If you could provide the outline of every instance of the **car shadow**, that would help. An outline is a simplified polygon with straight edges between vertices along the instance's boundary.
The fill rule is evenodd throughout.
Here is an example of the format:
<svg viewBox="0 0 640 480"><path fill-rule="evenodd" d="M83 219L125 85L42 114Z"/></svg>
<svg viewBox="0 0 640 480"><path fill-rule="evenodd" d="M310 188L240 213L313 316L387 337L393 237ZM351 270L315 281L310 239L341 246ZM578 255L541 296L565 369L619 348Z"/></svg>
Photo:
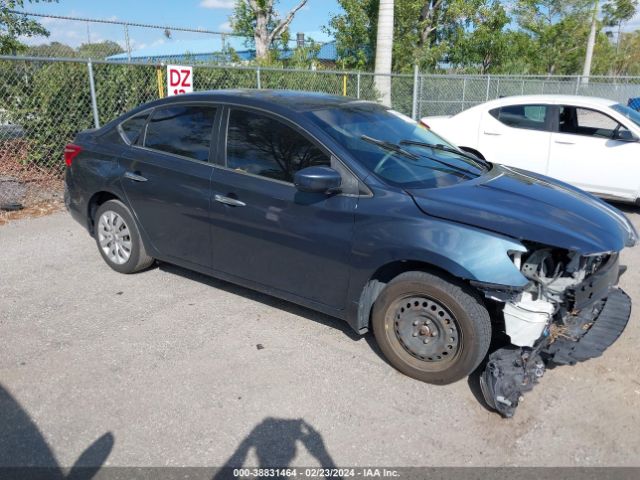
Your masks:
<svg viewBox="0 0 640 480"><path fill-rule="evenodd" d="M357 341L364 339L372 351L391 368L394 368L384 355L379 347L372 331L362 335L356 334L345 321L287 301L247 288L168 263L158 262L158 268L162 271L205 284L211 287L261 303L270 307L282 309L287 312L339 330L352 340ZM485 409L494 412L486 403L480 387L480 377L486 366L490 353L509 344L508 337L500 331L500 327L495 327L490 346L486 356L477 368L467 379L468 386L476 399Z"/></svg>
<svg viewBox="0 0 640 480"><path fill-rule="evenodd" d="M231 294L240 296L249 300L261 303L267 306L280 309L292 314L302 317L320 324L334 328L340 331L352 340L356 341L360 340L362 336L353 331L349 325L343 320L299 305L285 300L244 287L216 278L212 277L181 267L163 262L159 262L158 267L161 271L176 275L190 280L195 281L226 292Z"/></svg>
<svg viewBox="0 0 640 480"><path fill-rule="evenodd" d="M109 432L104 434L90 445L78 458L70 470L59 465L51 448L38 427L26 411L8 390L0 384L0 470L2 478L35 478L89 480L99 472L112 450L114 443L114 436Z"/></svg>
<svg viewBox="0 0 640 480"><path fill-rule="evenodd" d="M213 479L218 480L238 477L233 474L233 469L247 468L246 463L252 450L259 463L255 467L259 469L285 469L291 466L300 446L304 448L318 463L321 469L335 469L336 465L329 453L319 432L303 419L289 419L268 417L258 424L252 430L241 442ZM270 474L265 471L265 478Z"/></svg>

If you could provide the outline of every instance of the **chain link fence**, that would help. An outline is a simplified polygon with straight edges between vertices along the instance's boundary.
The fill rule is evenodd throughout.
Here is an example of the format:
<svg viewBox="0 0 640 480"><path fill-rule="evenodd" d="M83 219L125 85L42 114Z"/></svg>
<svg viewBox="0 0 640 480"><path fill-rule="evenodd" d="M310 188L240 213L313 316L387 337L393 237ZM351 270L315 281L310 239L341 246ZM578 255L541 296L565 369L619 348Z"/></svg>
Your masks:
<svg viewBox="0 0 640 480"><path fill-rule="evenodd" d="M489 75L420 75L418 82L418 116L454 115L462 111L490 100L508 96L521 95L553 94L580 95L607 98L626 105L629 99L640 96L640 77L615 77L593 76L587 78L580 76L523 76Z"/></svg>
<svg viewBox="0 0 640 480"><path fill-rule="evenodd" d="M160 98L159 80L164 82L166 71L162 65L68 59L0 56L0 211L44 204L60 200L64 169L63 148L79 131L104 124L140 104ZM640 96L640 78L617 78L591 77L588 83L579 77L560 77L419 75L391 75L391 102L393 108L415 118L431 115L451 115L491 99L509 95L555 93L601 96L626 104L629 98ZM375 101L379 98L373 73L320 70L305 70L209 65L194 63L194 90L238 88L287 89L321 92ZM92 94L91 78L94 86Z"/></svg>

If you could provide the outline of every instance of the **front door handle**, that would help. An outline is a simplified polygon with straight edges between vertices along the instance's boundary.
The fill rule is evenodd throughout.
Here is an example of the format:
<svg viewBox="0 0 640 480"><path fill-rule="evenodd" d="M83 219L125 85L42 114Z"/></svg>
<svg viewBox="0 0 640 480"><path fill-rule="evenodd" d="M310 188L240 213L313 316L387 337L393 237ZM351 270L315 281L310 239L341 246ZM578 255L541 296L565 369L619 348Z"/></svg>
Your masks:
<svg viewBox="0 0 640 480"><path fill-rule="evenodd" d="M147 178L132 172L127 171L124 175L125 178L138 182L146 182Z"/></svg>
<svg viewBox="0 0 640 480"><path fill-rule="evenodd" d="M567 141L555 140L556 145L557 144L568 145L574 145L575 143L576 142Z"/></svg>
<svg viewBox="0 0 640 480"><path fill-rule="evenodd" d="M502 134L500 133L495 132L487 131L482 132L486 135L495 136L499 136Z"/></svg>
<svg viewBox="0 0 640 480"><path fill-rule="evenodd" d="M243 202L239 200L217 194L214 197L215 201L228 205L238 207L243 207L247 205Z"/></svg>

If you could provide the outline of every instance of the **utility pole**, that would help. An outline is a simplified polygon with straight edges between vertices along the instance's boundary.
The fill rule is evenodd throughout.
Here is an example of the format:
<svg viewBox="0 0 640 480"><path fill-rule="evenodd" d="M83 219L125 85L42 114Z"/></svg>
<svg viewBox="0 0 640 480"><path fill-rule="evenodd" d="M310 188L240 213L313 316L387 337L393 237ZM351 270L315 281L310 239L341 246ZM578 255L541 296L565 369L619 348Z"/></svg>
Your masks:
<svg viewBox="0 0 640 480"><path fill-rule="evenodd" d="M588 84L591 71L591 67L595 43L596 39L597 27L597 21L599 2L598 0L595 0L593 12L592 16L591 27L588 39L587 47L583 71L582 78L583 84Z"/></svg>
<svg viewBox="0 0 640 480"><path fill-rule="evenodd" d="M391 77L392 59L394 20L394 0L380 0L379 7L376 48L375 67L375 86L378 92L381 96L382 103L387 106L391 106Z"/></svg>

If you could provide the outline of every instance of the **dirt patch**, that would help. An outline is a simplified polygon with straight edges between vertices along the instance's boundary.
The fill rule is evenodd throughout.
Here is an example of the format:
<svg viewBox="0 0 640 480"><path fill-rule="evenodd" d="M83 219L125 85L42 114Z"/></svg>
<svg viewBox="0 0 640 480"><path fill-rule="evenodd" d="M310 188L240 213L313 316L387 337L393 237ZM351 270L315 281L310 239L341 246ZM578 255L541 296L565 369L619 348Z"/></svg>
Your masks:
<svg viewBox="0 0 640 480"><path fill-rule="evenodd" d="M14 211L4 211L0 210L0 226L4 225L12 220L40 217L62 210L64 206L62 199L58 200L45 201L34 205L28 206L20 210Z"/></svg>
<svg viewBox="0 0 640 480"><path fill-rule="evenodd" d="M62 176L64 171L62 166L47 168L36 165L28 161L28 153L29 145L27 141L20 139L13 139L0 142L0 225L7 224L8 220L42 216L60 210L63 205L63 183Z"/></svg>

